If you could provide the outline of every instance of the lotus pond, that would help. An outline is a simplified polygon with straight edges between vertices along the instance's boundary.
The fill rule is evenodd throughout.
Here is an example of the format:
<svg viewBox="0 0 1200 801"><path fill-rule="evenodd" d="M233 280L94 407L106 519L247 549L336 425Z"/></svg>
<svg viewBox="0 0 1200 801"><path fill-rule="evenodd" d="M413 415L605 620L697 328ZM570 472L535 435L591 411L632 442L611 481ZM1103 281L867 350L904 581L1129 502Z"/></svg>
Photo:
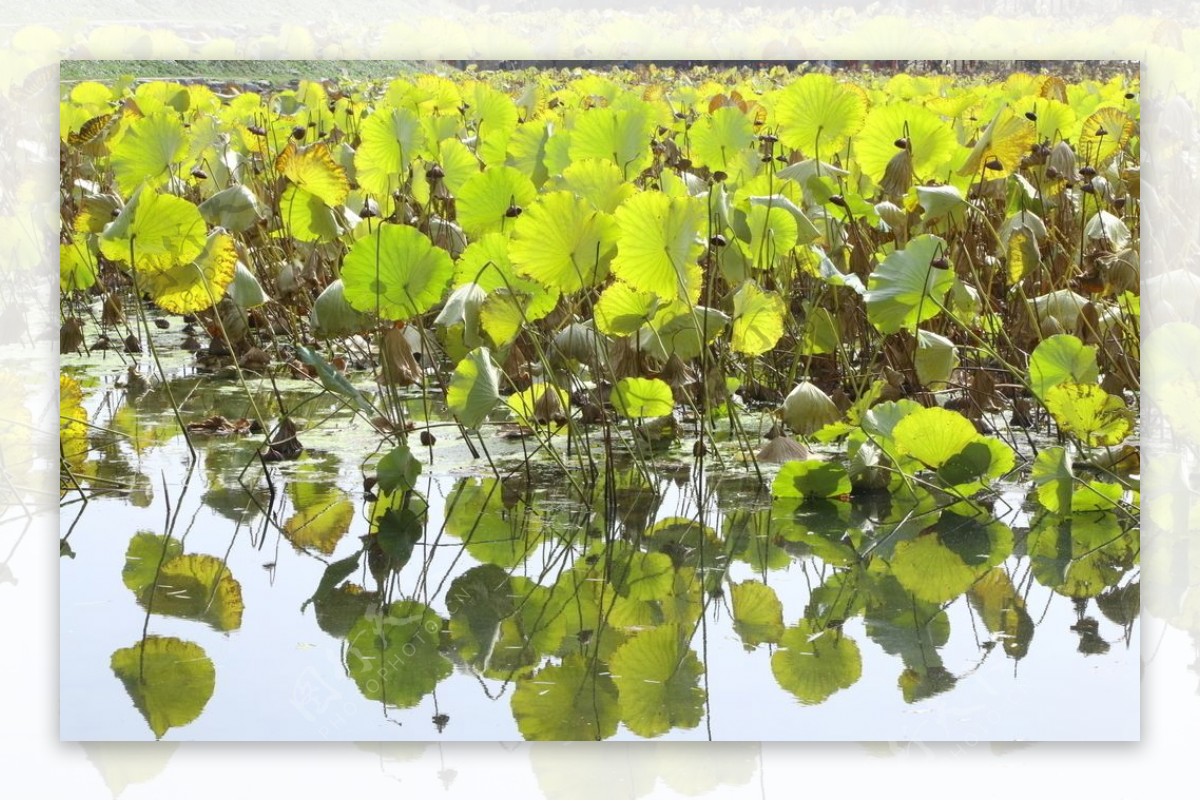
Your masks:
<svg viewBox="0 0 1200 801"><path fill-rule="evenodd" d="M925 74L730 68L443 70L385 81L303 80L288 87L217 81L64 83L61 110L61 737L72 740L581 740L653 738L727 740L1133 740L1139 735L1139 121L1137 73L1071 64L1057 74Z"/></svg>

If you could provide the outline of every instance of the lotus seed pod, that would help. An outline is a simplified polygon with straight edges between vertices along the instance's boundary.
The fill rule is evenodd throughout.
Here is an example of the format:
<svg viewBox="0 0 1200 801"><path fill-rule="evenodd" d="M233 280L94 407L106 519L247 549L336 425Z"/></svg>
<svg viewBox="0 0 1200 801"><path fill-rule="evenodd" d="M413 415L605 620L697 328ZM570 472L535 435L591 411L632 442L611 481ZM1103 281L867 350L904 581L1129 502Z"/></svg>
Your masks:
<svg viewBox="0 0 1200 801"><path fill-rule="evenodd" d="M1076 170L1076 159L1073 149L1064 141L1060 141L1051 151L1047 161L1047 170L1052 169L1061 177L1067 181L1074 182L1079 180L1079 176Z"/></svg>
<svg viewBox="0 0 1200 801"><path fill-rule="evenodd" d="M907 221L907 215L904 210L897 205L889 201L884 201L875 205L875 211L886 224L893 229L898 230L902 230L906 227Z"/></svg>
<svg viewBox="0 0 1200 801"><path fill-rule="evenodd" d="M792 430L803 435L810 435L826 425L836 422L842 417L831 398L822 389L805 380L795 387L784 400L782 411L783 420Z"/></svg>

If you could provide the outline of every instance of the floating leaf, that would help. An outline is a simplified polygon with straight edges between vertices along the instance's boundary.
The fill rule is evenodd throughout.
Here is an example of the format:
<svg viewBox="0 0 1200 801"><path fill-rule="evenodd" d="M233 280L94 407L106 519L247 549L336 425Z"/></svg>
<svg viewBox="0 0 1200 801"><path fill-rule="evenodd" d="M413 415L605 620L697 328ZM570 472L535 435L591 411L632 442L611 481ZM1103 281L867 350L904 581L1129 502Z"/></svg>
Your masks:
<svg viewBox="0 0 1200 801"><path fill-rule="evenodd" d="M510 568L521 563L538 548L541 541L541 528L539 516L534 515L519 492L514 493L511 485L494 478L464 478L457 483L447 497L445 510L446 532L462 540L468 553L478 561Z"/></svg>
<svg viewBox="0 0 1200 801"><path fill-rule="evenodd" d="M941 604L956 598L968 589L983 575L1010 555L1013 547L1013 535L1008 527L997 521L984 523L945 512L935 526L910 539L896 543L890 564L893 576L918 599L930 603Z"/></svg>
<svg viewBox="0 0 1200 801"><path fill-rule="evenodd" d="M416 481L422 470L422 465L413 455L408 445L402 442L387 453L377 464L377 474L379 487L386 493L393 493L399 491L406 491L415 488Z"/></svg>
<svg viewBox="0 0 1200 801"><path fill-rule="evenodd" d="M610 401L619 414L625 417L634 418L663 417L672 414L674 407L674 399L670 386L660 379L649 379L638 377L627 377L618 381L611 392Z"/></svg>
<svg viewBox="0 0 1200 801"><path fill-rule="evenodd" d="M886 334L894 333L903 328L914 329L921 323L937 315L954 280L953 269L938 269L932 263L946 251L946 241L931 235L922 235L912 239L906 248L892 252L870 275L865 300L867 307L868 318L879 331Z"/></svg>
<svg viewBox="0 0 1200 801"><path fill-rule="evenodd" d="M473 350L456 365L447 393L447 403L462 424L470 428L478 428L499 400L499 371L492 360L489 349L481 347Z"/></svg>
<svg viewBox="0 0 1200 801"><path fill-rule="evenodd" d="M862 670L862 658L857 644L836 629L815 630L813 623L802 621L795 626L788 628L780 639L780 649L773 654L771 660L772 671L779 685L803 703L813 705L822 703L839 690L850 688L860 679Z"/></svg>
<svg viewBox="0 0 1200 801"><path fill-rule="evenodd" d="M687 647L684 631L677 625L664 625L637 632L615 651L609 662L609 669L617 689L621 719L634 734L645 737L655 737L675 729L690 729L698 725L704 714L706 694L698 684L705 669L692 649Z"/></svg>
<svg viewBox="0 0 1200 801"><path fill-rule="evenodd" d="M373 233L357 241L345 258L342 269L346 300L357 310L379 314L389 319L406 320L424 313L440 300L453 272L453 263L447 252L433 245L427 236L411 226L384 223Z"/></svg>
<svg viewBox="0 0 1200 801"><path fill-rule="evenodd" d="M161 739L169 729L184 726L198 718L212 695L215 685L215 669L212 662L199 645L174 638L151 635L132 646L116 650L111 657L111 669L124 686L135 706L142 714L157 738Z"/></svg>

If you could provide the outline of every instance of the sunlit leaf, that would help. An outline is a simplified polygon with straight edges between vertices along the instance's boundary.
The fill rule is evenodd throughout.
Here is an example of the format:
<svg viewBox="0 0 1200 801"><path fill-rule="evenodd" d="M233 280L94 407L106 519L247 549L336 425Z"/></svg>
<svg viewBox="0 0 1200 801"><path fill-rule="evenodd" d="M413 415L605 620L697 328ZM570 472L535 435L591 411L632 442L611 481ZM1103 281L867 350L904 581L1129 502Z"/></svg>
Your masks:
<svg viewBox="0 0 1200 801"><path fill-rule="evenodd" d="M363 120L358 132L361 140L354 157L356 179L362 188L379 198L390 198L393 191L399 189L408 166L424 144L424 134L417 114L406 108L394 108L382 107Z"/></svg>
<svg viewBox="0 0 1200 801"><path fill-rule="evenodd" d="M772 484L772 495L777 498L824 498L845 496L851 492L852 486L846 470L839 465L813 459L808 460L790 461L783 465Z"/></svg>
<svg viewBox="0 0 1200 801"><path fill-rule="evenodd" d="M477 238L488 232L510 230L520 214L537 198L537 190L528 177L515 168L501 165L490 167L470 178L459 191L457 200L458 222L469 236Z"/></svg>
<svg viewBox="0 0 1200 801"><path fill-rule="evenodd" d="M692 303L698 301L701 288L702 272L696 261L703 249L697 238L705 217L704 204L693 198L670 198L661 192L647 191L633 196L624 202L615 215L620 229L617 254L612 263L612 272L637 290L650 292L664 299L685 299Z"/></svg>
<svg viewBox="0 0 1200 801"><path fill-rule="evenodd" d="M457 364L447 391L447 404L462 423L469 428L478 428L485 420L499 399L499 371L492 359L489 349L482 347L473 350Z"/></svg>
<svg viewBox="0 0 1200 801"><path fill-rule="evenodd" d="M341 539L348 532L355 515L355 505L346 494L333 486L314 493L302 507L298 503L295 513L284 522L283 531L288 540L298 549L311 549L326 555L332 555Z"/></svg>
<svg viewBox="0 0 1200 801"><path fill-rule="evenodd" d="M617 237L616 224L610 215L595 210L586 202L569 192L553 192L541 196L515 221L509 253L513 263L520 273L540 283L566 293L596 285L607 276Z"/></svg>
<svg viewBox="0 0 1200 801"><path fill-rule="evenodd" d="M153 114L134 121L119 142L113 147L111 163L118 187L126 197L144 184L149 190L162 186L170 180L173 167L178 169L187 152L187 135L177 115L167 114Z"/></svg>
<svg viewBox="0 0 1200 801"><path fill-rule="evenodd" d="M611 393L610 401L619 414L625 417L634 418L662 417L672 414L674 407L674 398L670 386L660 379L649 379L638 377L626 377L617 382Z"/></svg>
<svg viewBox="0 0 1200 801"><path fill-rule="evenodd" d="M895 425L892 436L900 452L914 457L930 468L937 469L952 457L962 452L964 448L979 436L974 425L959 413L938 407L919 409L906 416Z"/></svg>
<svg viewBox="0 0 1200 801"><path fill-rule="evenodd" d="M1029 362L1029 374L1030 386L1035 396L1044 400L1049 389L1063 382L1086 384L1098 381L1099 374L1095 346L1086 346L1077 337L1066 334L1059 334L1044 339L1031 354Z"/></svg>
<svg viewBox="0 0 1200 801"><path fill-rule="evenodd" d="M222 296L233 281L238 263L232 236L214 231L207 239L204 249L192 262L172 266L163 270L144 274L139 287L151 296L156 304L168 312L186 314L211 308Z"/></svg>
<svg viewBox="0 0 1200 801"><path fill-rule="evenodd" d="M140 603L156 614L168 615L207 622L219 631L231 631L240 627L244 608L240 583L235 580L222 560L205 554L180 554L162 563L151 582L136 591Z"/></svg>
<svg viewBox="0 0 1200 801"><path fill-rule="evenodd" d="M866 96L854 87L840 82L830 76L817 73L809 73L794 81L781 92L775 103L775 114L780 126L779 135L784 145L801 151L811 158L828 158L842 149L850 138L859 132L865 120L867 108Z"/></svg>
<svg viewBox="0 0 1200 801"><path fill-rule="evenodd" d="M778 294L771 291L764 292L753 281L748 281L734 294L734 315L730 346L733 350L751 355L759 355L773 349L783 333L785 306Z"/></svg>
<svg viewBox="0 0 1200 801"><path fill-rule="evenodd" d="M912 239L905 248L889 254L870 276L865 298L868 318L879 331L886 334L896 332L903 328L914 329L921 323L938 315L945 297L954 281L953 269L939 269L933 263L946 252L946 241L931 235L922 235Z"/></svg>
<svg viewBox="0 0 1200 801"><path fill-rule="evenodd" d="M733 614L734 627L743 643L748 649L764 643L777 643L784 632L784 626L782 620L782 606L774 589L753 579L731 585L730 592Z"/></svg>
<svg viewBox="0 0 1200 801"><path fill-rule="evenodd" d="M1044 403L1063 431L1074 435L1091 447L1117 445L1131 433L1134 418L1122 398L1108 393L1098 385L1063 382L1050 387L1046 392Z"/></svg>
<svg viewBox="0 0 1200 801"><path fill-rule="evenodd" d="M573 654L564 658L560 665L549 665L528 677L519 678L511 698L512 711L522 736L528 740L603 740L615 734L620 716L617 700L618 689L608 674L599 675L594 666L583 655Z"/></svg>
<svg viewBox="0 0 1200 801"><path fill-rule="evenodd" d="M171 195L161 194L146 188L139 188L129 200L116 218L104 231L99 240L101 252L109 259L125 263L148 273L165 271L176 265L189 263L198 257L206 245L207 228L197 207L186 200Z"/></svg>
<svg viewBox="0 0 1200 801"><path fill-rule="evenodd" d="M433 245L425 234L413 227L384 223L373 233L357 241L345 257L341 276L345 286L345 298L357 310L379 314L389 319L406 320L425 312L441 299L453 273L453 263L447 252Z"/></svg>
<svg viewBox="0 0 1200 801"><path fill-rule="evenodd" d="M274 165L277 172L296 185L322 200L327 206L335 206L344 203L349 193L349 183L344 169L334 161L327 145L318 143L300 150L294 142L290 142L277 158Z"/></svg>

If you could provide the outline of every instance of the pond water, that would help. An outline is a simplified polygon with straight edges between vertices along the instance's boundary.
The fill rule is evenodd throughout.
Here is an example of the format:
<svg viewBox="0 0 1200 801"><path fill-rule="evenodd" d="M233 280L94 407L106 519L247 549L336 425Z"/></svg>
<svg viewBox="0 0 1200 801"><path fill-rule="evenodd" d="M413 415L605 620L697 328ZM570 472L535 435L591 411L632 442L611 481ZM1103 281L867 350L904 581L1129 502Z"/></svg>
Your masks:
<svg viewBox="0 0 1200 801"><path fill-rule="evenodd" d="M715 452L696 458L688 434L639 458L556 434L553 439L562 464L511 425L486 426L478 459L453 425L435 426L436 442L411 447L421 470L406 493L366 481L389 448L367 420L312 380L197 373L172 317L171 329L157 334L170 380L138 395L124 387L131 358L112 351L63 357L62 371L80 382L90 423L87 501L68 491L61 512L61 738L68 740L499 740L544 739L800 740L1130 740L1139 735L1138 531L1110 515L1081 515L1053 527L1037 524L1016 487L993 499L994 519L969 518L950 508L904 510L884 499L772 500L768 487L778 465L748 465L727 426ZM188 424L213 417L277 420L280 400L291 410L303 451L297 459L261 461L264 431L192 432L193 461L165 388ZM439 418L439 394L407 399L412 419ZM754 442L770 423L749 414L741 423Z"/></svg>

